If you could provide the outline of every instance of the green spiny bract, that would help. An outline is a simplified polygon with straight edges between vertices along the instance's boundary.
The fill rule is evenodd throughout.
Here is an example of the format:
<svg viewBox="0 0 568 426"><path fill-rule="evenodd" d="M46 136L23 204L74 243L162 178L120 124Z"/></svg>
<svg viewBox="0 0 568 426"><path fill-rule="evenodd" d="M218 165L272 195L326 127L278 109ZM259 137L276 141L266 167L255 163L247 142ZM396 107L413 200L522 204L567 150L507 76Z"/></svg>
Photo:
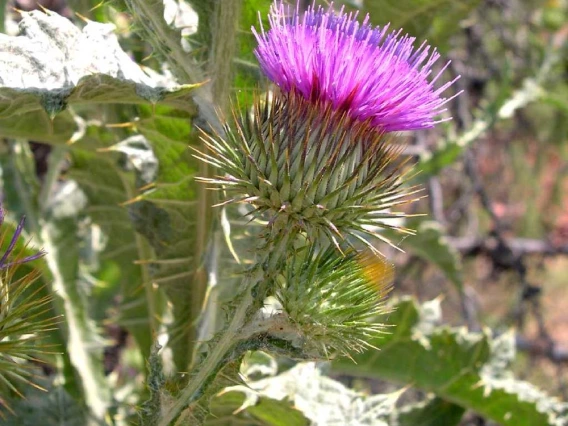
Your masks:
<svg viewBox="0 0 568 426"><path fill-rule="evenodd" d="M297 329L301 331L300 339L306 352L318 354L325 359L335 353L349 356L350 353L359 352L370 346L368 342L384 331L385 326L377 321L377 317L388 312L383 300L391 289L393 274L392 265L370 251L359 253L352 251L343 256L331 248L317 253L312 247L303 253L299 253L286 266L282 273L277 279L277 288L276 297L280 302L289 322Z"/></svg>
<svg viewBox="0 0 568 426"><path fill-rule="evenodd" d="M2 391L12 392L21 396L17 382L29 384L41 389L38 385L34 384L30 379L34 372L34 366L29 361L40 362L40 357L49 353L49 348L40 342L46 332L53 330L57 319L50 315L52 297L46 294L44 286L34 284L39 277L38 269L30 268L28 263L43 256L43 250L32 254L20 240L24 222L23 218L10 238L4 223L4 211L0 205L0 391L0 401L4 395ZM4 403L5 408L11 409Z"/></svg>
<svg viewBox="0 0 568 426"><path fill-rule="evenodd" d="M22 395L15 381L19 381L42 389L30 380L34 373L34 366L27 361L41 362L39 358L49 352L48 346L39 343L46 332L53 330L57 319L49 315L51 304L51 297L42 295L44 287L32 285L39 275L35 269L16 279L16 265L0 272L0 397L9 395L1 395L4 389L9 390L22 397Z"/></svg>
<svg viewBox="0 0 568 426"><path fill-rule="evenodd" d="M400 170L402 166L393 164L400 150L389 138L369 123L352 120L346 112L337 111L327 104L316 100L309 101L294 93L277 92L272 96L254 99L251 115L234 113L234 124L225 126L225 135L204 135L204 140L211 153L199 153L199 158L217 167L223 174L214 179L202 179L225 189L230 198L224 202L249 202L253 207L252 215L268 220L271 231L264 236L268 241L281 235L302 233L312 242L329 241L339 248L357 239L374 249L363 235L375 237L387 242L376 230L381 227L394 228L407 234L411 231L387 223L388 219L404 217L404 213L392 212L392 208L410 201L408 196L415 191L403 187L404 177Z"/></svg>

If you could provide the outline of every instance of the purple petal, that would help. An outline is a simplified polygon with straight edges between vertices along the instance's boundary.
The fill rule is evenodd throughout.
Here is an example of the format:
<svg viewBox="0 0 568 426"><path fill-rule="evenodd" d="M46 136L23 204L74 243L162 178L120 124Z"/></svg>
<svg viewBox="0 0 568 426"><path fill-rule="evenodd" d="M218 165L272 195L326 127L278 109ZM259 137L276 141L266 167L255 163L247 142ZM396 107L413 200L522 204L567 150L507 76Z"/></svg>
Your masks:
<svg viewBox="0 0 568 426"><path fill-rule="evenodd" d="M438 122L435 118L445 110L444 105L448 100L440 96L454 81L449 82L437 89L433 86L440 74L429 81L432 67L441 55L425 43L414 49L415 39L406 35L402 36L400 31L388 33L388 27L371 27L368 15L361 24L356 20L357 14L345 13L343 7L338 14L320 7L310 6L305 14L300 14L298 5L293 11L280 0L273 4L269 20L271 28L266 33L262 27L260 34L252 28L259 44L255 52L264 73L285 92L295 91L311 101L331 103L335 109L346 112L356 120L369 121L381 131L413 130L433 127Z"/></svg>

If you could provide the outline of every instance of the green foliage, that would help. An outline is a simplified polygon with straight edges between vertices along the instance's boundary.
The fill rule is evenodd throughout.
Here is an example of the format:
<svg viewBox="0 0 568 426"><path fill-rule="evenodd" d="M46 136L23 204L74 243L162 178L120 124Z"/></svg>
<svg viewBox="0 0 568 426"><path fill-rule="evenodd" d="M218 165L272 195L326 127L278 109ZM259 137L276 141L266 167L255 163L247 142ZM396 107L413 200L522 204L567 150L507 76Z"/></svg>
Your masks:
<svg viewBox="0 0 568 426"><path fill-rule="evenodd" d="M428 261L437 266L456 287L461 290L463 286L463 281L461 260L457 251L447 242L442 228L440 224L434 221L414 221L409 224L411 228L416 230L416 235L409 239L407 246L410 252Z"/></svg>
<svg viewBox="0 0 568 426"><path fill-rule="evenodd" d="M198 172L198 166L188 147L188 141L195 142L191 134L190 115L168 108L157 108L154 112L144 111L136 129L147 139L159 166L155 177L150 184L150 188L132 199L138 201L129 206L129 213L136 230L147 238L151 245L155 254L152 259L147 259L153 282L163 288L169 299L178 301L173 306L173 320L170 326L171 345L174 349L174 361L178 369L183 369L189 365L194 344L197 337L195 333L195 324L199 316L204 295L204 291L196 285L192 287L188 283L197 283L196 272L203 262L196 254L200 250L198 246L198 207L197 194L198 190L195 178Z"/></svg>
<svg viewBox="0 0 568 426"><path fill-rule="evenodd" d="M67 20L54 13L32 12L24 14L20 24L23 34L17 37L4 37L0 43L0 51L9 53L2 65L3 84L0 90L0 135L15 138L19 137L54 143L60 143L77 140L83 136L85 124L72 114L62 112L70 106L83 107L99 104L163 104L190 112L195 111L195 105L190 94L194 87L190 85L182 86L174 84L166 76L146 73L122 51L112 30L112 25L91 22L81 31ZM33 56L40 50L44 52L35 62L24 59Z"/></svg>
<svg viewBox="0 0 568 426"><path fill-rule="evenodd" d="M74 180L84 193L88 202L85 207L84 213L106 237L101 251L98 255L101 269L110 272L115 287L111 289L109 296L103 299L103 314L112 301L113 294L120 293L124 299L116 309L117 322L128 329L134 336L143 354L148 357L152 343L150 306L146 302L141 284L150 278L147 269L134 263L135 260L149 256L149 244L136 234L127 209L120 205L134 196L135 192L134 180L131 174L122 169L116 155L112 156L108 153L98 154L89 150L80 149L81 144L75 146L71 154L72 166L68 172L70 178ZM98 136L99 128L89 128L89 133L94 137Z"/></svg>
<svg viewBox="0 0 568 426"><path fill-rule="evenodd" d="M94 419L102 419L110 404L111 395L103 373L102 362L102 343L94 324L89 317L87 300L88 296L88 276L80 266L85 260L85 253L80 253L80 243L82 239L79 232L82 210L86 202L85 197L76 184L70 182L62 188L57 197L53 197L41 208L46 218L36 236L46 250L46 260L52 282L52 287L60 312L65 315L68 330L66 347L70 362L80 374L82 385L88 406ZM22 172L33 167L31 153L24 144L14 143L12 147L11 157L21 166L9 168L4 176L3 189L14 199L19 199L24 211L34 222L36 229L41 225L37 219L40 215L38 196L33 189L40 185L30 185L26 187L22 184L25 180L34 178L32 172L24 176ZM17 188L24 189L14 193Z"/></svg>
<svg viewBox="0 0 568 426"><path fill-rule="evenodd" d="M426 392L431 392L448 401L477 412L503 425L563 425L568 419L568 405L546 395L531 384L514 379L509 367L515 353L513 336L510 332L493 339L487 331L479 333L469 333L463 328L440 327L440 310L438 301L431 302L420 308L413 300L404 300L397 304L391 317L393 328L391 332L371 342L381 349L354 356L352 360L339 360L334 363L334 371L366 377L380 377L405 385L410 384Z"/></svg>
<svg viewBox="0 0 568 426"><path fill-rule="evenodd" d="M38 103L24 104L16 96L2 97L19 120L6 119L5 136L19 136L60 144L72 139L71 150L59 148L60 164L51 164L55 178L65 158L71 158L69 189L75 181L79 186L74 192L80 199L62 198L63 206L51 206L39 212L33 200L38 194L30 194L29 208L23 210L29 216L52 215L51 209L66 211L71 208L86 221L88 232L102 231L106 238L99 253L94 253L97 271L114 271L114 289L104 295L107 305L117 294L121 295L121 304L105 314L85 305L87 295L76 294L77 263L70 262L70 249L62 252L61 276L76 300L70 307L76 318L69 332L79 334L83 343L74 343L75 352L91 347L103 348L89 317L92 313L100 320L110 313L134 335L144 356L148 356L153 338L164 309L163 300L153 286L153 280L167 282L168 294L177 301L173 310L171 347L176 347L174 362L182 369L187 366L195 336L191 335L192 325L201 306L200 296L187 286L195 260L194 223L191 218L195 209L193 179L196 169L190 153L186 148L191 128L189 122L195 107L189 94L190 86L173 90L161 88L137 67L116 45L115 50L105 54L117 56L116 69L110 70L121 77L103 75L83 77L76 86L62 81L62 88L51 86L44 89L19 88L17 94ZM164 102L177 108L145 110L134 135L117 144L118 138L128 136L122 130L112 131L94 120L88 123L80 116L68 111L60 112L51 123L39 102L53 104L56 98L62 107L80 103L81 115L88 116L92 105L118 102L128 104ZM67 68L69 74L81 74L75 67L78 60L61 47L69 43L67 38L81 38L83 34L56 15L27 14L27 25L32 26L39 22L42 30L37 36L48 49L62 50L68 63L56 64ZM78 254L80 244L86 243L84 238L77 238L79 220L56 219L54 223L45 225L45 232L41 237L45 244L52 240L48 231L53 233L54 243L49 245L51 255L57 257L59 244L66 244ZM93 35L102 32L105 37L104 43L84 46L94 51L117 41L111 33L106 34L92 22L90 36L76 43L90 43ZM34 34L22 39L22 50L37 43ZM86 375L95 370L77 368L85 383L94 383ZM100 382L95 391L87 391L90 396L108 388ZM114 107L105 109L106 117L118 116ZM22 204L23 191L13 195L15 203ZM47 124L47 131L34 126L30 122ZM143 193L137 188L149 184L153 187ZM101 359L95 357L98 371L102 374ZM105 302L96 298L98 305L106 310ZM57 264L56 260L49 265L54 272ZM44 188L43 193L51 197L50 190ZM141 79L142 83L134 83L133 78ZM65 31L56 31L62 24ZM90 359L86 353L81 359ZM148 238L148 242L136 230Z"/></svg>

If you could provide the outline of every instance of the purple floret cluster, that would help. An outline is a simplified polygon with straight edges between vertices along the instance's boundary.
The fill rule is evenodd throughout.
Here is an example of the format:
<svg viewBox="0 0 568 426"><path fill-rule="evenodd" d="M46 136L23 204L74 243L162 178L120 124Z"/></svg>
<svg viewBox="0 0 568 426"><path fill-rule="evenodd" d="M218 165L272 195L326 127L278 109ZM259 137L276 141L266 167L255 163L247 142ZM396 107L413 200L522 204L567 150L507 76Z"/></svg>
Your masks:
<svg viewBox="0 0 568 426"><path fill-rule="evenodd" d="M262 27L260 33L252 28L259 44L255 52L263 72L285 93L294 92L311 101L331 104L334 109L346 113L355 120L368 121L379 130L385 132L414 130L428 128L443 120L437 119L445 109L444 104L450 100L440 96L455 80L447 83L436 89L434 84L448 64L431 79L432 67L441 56L425 42L415 49L413 36L401 35L401 31L389 31L388 25L382 28L371 26L367 15L361 24L356 19L358 14L346 13L342 8L337 14L332 10L312 5L304 14L300 12L298 6L292 8L281 1L275 1L269 18L270 28L267 32Z"/></svg>

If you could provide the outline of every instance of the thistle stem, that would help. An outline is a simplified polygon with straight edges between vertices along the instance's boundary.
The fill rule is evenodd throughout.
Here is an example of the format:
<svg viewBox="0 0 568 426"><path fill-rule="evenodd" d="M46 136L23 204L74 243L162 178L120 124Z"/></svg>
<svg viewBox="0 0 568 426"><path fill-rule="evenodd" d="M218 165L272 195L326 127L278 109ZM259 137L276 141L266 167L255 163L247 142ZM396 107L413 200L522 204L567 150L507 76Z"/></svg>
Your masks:
<svg viewBox="0 0 568 426"><path fill-rule="evenodd" d="M190 381L187 386L179 395L176 402L159 422L158 426L168 426L176 419L187 406L198 399L204 392L209 384L211 384L219 370L223 367L225 359L239 341L240 334L246 323L249 316L250 308L254 306L255 298L252 296L251 291L255 283L249 283L248 287L242 294L241 299L234 313L233 318L227 329L223 333L220 339L214 346L202 365L198 367L196 374Z"/></svg>
<svg viewBox="0 0 568 426"><path fill-rule="evenodd" d="M245 290L238 296L236 309L232 313L232 319L227 328L221 332L219 339L210 342L211 349L205 361L193 371L193 375L188 384L179 395L176 402L159 422L157 426L169 426L180 415L183 410L202 396L213 382L217 374L225 364L229 355L241 355L232 353L240 342L250 336L242 334L254 320L255 314L261 307L270 289L269 284L277 274L281 266L281 261L286 258L286 254L290 243L294 241L295 232L279 232L276 241L263 248L263 254L245 281ZM254 273L256 269L259 273Z"/></svg>

